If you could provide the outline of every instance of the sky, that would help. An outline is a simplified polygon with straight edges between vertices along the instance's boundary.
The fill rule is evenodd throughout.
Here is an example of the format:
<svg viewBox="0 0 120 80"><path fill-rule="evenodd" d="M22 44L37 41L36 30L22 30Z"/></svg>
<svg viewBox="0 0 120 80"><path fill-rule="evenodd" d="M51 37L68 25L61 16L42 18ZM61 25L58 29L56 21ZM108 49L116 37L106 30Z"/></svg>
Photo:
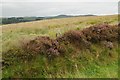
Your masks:
<svg viewBox="0 0 120 80"><path fill-rule="evenodd" d="M2 8L0 8L0 14L1 12L0 16L7 17L12 17L29 16L52 16L64 14L67 15L85 15L89 14L98 15L108 15L117 14L118 12L118 0L2 0L2 4L1 2L0 5Z"/></svg>
<svg viewBox="0 0 120 80"><path fill-rule="evenodd" d="M120 0L0 0L3 2L118 2Z"/></svg>

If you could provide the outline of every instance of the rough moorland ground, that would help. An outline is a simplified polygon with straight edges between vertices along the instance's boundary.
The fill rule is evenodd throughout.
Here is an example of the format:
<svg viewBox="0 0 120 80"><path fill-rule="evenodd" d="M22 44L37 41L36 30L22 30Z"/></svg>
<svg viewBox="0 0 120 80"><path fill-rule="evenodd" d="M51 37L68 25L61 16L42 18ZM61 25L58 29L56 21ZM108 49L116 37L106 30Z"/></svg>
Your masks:
<svg viewBox="0 0 120 80"><path fill-rule="evenodd" d="M5 25L2 27L3 31L3 35L2 38L3 42L2 47L3 47L2 51L3 77L18 78L32 78L30 77L39 78L54 78L58 77L67 78L95 78L99 77L104 78L109 77L113 78L114 77L118 77L118 52L120 52L119 48L118 47L118 42L119 38L118 36L118 32L120 29L118 27L117 16L102 16L96 17L98 16L94 17L81 17L62 19L56 19L41 21L15 24ZM58 36L55 35L58 34Z"/></svg>

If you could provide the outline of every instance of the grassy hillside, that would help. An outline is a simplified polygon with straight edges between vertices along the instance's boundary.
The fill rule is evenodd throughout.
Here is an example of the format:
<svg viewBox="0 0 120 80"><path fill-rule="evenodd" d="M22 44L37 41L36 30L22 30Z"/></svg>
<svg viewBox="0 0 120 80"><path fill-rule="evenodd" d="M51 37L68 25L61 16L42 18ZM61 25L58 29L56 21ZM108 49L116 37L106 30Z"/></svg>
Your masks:
<svg viewBox="0 0 120 80"><path fill-rule="evenodd" d="M2 28L2 50L1 48L3 63L2 61L3 67L3 77L22 78L26 78L24 77L32 78L30 77L45 78L53 78L57 77L68 78L105 78L109 77L114 78L118 77L118 52L120 52L118 48L117 41L117 39L113 39L112 35L116 36L116 28L117 27L113 26L118 24L118 16L116 15L113 15L109 16L101 16L79 17L68 18L58 19L53 19L38 21L28 22L15 24L3 25ZM87 41L91 43L90 47L85 45L88 45L86 44L81 44L80 45L81 41L80 37L84 36L81 38L86 40L88 39L83 37L87 34L91 37L97 37L93 33L89 34L93 27L100 26L96 24L106 24L113 25L112 27L105 29L106 34L107 34L107 38L104 38L106 39L96 43L94 43L94 41L89 40ZM113 48L111 49L103 45L105 40L108 39L112 40ZM65 37L65 43L64 40L61 41L60 37ZM107 33L108 30L112 31L110 36L109 32ZM81 35L81 31L85 32L85 34ZM45 37L36 37L38 36L47 36ZM56 41L57 39L59 44L55 43ZM47 49L46 45L51 47ZM90 27L91 25L91 29L88 28L86 27ZM51 50L46 51L51 48ZM105 26L107 25L103 25L103 27ZM58 34L57 38L56 34ZM108 38L109 35L110 38Z"/></svg>

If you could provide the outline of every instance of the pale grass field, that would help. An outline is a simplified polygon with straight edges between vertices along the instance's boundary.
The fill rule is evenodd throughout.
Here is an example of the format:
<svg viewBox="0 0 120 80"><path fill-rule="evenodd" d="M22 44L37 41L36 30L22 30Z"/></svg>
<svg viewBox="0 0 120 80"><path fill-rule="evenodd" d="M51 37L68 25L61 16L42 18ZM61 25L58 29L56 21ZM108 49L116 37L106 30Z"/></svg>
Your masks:
<svg viewBox="0 0 120 80"><path fill-rule="evenodd" d="M55 28L59 27L57 28L66 27L73 27L77 25L82 25L83 23L83 26L95 24L95 23L106 22L114 24L116 23L117 20L118 22L118 16L117 15L114 15L110 16L97 16L83 17L75 17L69 18L55 19L44 20L38 21L26 22L22 23L10 24L6 25L2 25L3 29L2 27L3 31L7 29L11 29L24 28L32 28L30 29L36 28L37 29L46 27L52 29L50 28Z"/></svg>

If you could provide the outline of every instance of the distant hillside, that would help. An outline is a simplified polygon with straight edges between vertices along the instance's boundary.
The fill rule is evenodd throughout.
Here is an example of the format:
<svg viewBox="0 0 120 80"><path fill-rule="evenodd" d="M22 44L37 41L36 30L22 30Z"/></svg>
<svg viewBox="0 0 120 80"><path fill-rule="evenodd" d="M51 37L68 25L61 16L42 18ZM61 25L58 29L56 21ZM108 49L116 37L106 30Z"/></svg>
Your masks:
<svg viewBox="0 0 120 80"><path fill-rule="evenodd" d="M55 16L45 17L45 19L50 19L59 18L63 18L76 17L80 17L85 16L83 17L88 16L95 16L97 15L93 15L89 14L90 15L59 15Z"/></svg>
<svg viewBox="0 0 120 80"><path fill-rule="evenodd" d="M80 15L76 16L70 15L57 15L59 16L55 16L41 17L16 17L4 18L0 19L1 20L3 21L0 21L0 24L10 24L14 23L27 22L41 20L48 19L61 18L65 18L74 17L87 16L96 16L94 15Z"/></svg>
<svg viewBox="0 0 120 80"><path fill-rule="evenodd" d="M46 16L47 19L58 18L64 18L73 17L75 16L67 15L57 15L59 16L47 17Z"/></svg>
<svg viewBox="0 0 120 80"><path fill-rule="evenodd" d="M9 18L2 18L2 22L0 24L10 24L14 23L27 22L33 21L42 20L45 18L43 17L11 17Z"/></svg>

